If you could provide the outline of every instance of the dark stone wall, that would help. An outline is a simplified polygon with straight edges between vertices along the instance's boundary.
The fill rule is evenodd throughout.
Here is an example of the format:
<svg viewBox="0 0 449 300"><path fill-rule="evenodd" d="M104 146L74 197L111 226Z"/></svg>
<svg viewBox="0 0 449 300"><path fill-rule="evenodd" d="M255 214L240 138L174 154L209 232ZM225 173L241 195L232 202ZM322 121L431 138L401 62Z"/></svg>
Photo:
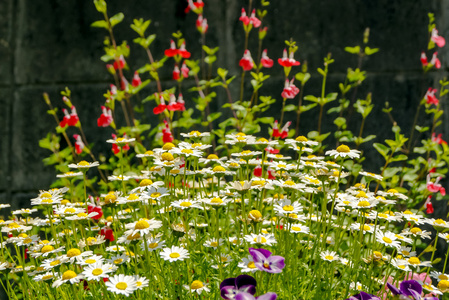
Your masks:
<svg viewBox="0 0 449 300"><path fill-rule="evenodd" d="M28 205L31 197L35 196L38 190L48 188L55 176L53 168L44 166L42 160L49 152L39 148L38 141L54 128L54 121L46 112L47 108L42 98L42 92L48 92L55 106L63 107L59 93L66 85L73 91L73 99L89 140L98 144L110 136L109 130L96 128L96 119L100 114L100 106L104 101L103 95L112 79L106 72L104 63L100 60L105 30L90 27L91 23L101 18L91 1L81 0L1 0L0 5L0 165L0 203L11 202L14 209ZM362 67L368 71L368 78L359 91L358 97L365 97L368 91L372 92L375 109L366 126L366 134L391 135L390 125L381 111L385 100L395 107L394 113L402 128L407 131L411 124L415 108L423 91L419 57L427 42L427 12L434 12L441 35L448 37L449 0L380 0L376 1L355 0L290 1L272 1L265 21L269 29L264 45L272 59L281 57L285 39L295 38L300 48L295 57L302 62L307 60L312 77L304 93L318 95L322 79L316 71L316 67L322 67L323 58L330 51L336 61L330 68L327 91L338 91L338 83L344 80L346 69L357 65L355 57L345 52L343 47L361 44L363 31L368 26L371 30L369 47L380 47L380 52L368 58ZM187 47L199 58L199 36L194 27L195 17L193 13L184 15L186 0L151 1L132 1L108 1L109 16L121 11L125 14L125 21L116 27L117 41L127 40L131 47L131 57L128 61L132 71L146 63L145 52L131 41L137 35L128 27L134 18L152 19L148 32L158 34L151 48L156 59L161 58L173 32L181 30L187 40ZM247 7L247 0L205 0L205 16L210 24L206 42L210 47L220 46L217 64L230 70L231 75L239 74L238 62L243 52L243 29L238 19L242 5ZM282 69L277 65L267 72L274 77L261 93L271 93L279 99L283 86ZM447 74L447 50L442 49L439 54L443 67L440 71L432 73L424 88ZM316 129L316 110L301 120L301 133ZM163 86L167 88L176 85L171 79L172 62L162 72ZM226 101L221 95L212 107L218 108ZM154 83L142 93L146 95L155 91ZM236 99L239 84L237 80L232 88ZM187 106L193 106L189 100L194 95L186 93ZM332 125L325 125L323 132L335 129ZM366 151L369 157L376 156L375 151ZM443 128L446 138L449 128L447 124ZM375 159L369 159L366 163L376 165ZM286 115L293 120L295 115ZM257 33L253 29L252 38ZM327 117L330 124L333 118Z"/></svg>

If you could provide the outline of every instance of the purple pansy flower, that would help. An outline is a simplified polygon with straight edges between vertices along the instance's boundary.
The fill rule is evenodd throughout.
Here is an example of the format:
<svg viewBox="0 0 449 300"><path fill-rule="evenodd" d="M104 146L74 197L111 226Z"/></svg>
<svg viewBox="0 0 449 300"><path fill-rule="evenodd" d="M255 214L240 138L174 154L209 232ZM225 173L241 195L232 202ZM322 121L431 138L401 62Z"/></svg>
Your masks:
<svg viewBox="0 0 449 300"><path fill-rule="evenodd" d="M221 296L223 299L230 300L237 299L236 295L242 292L253 296L256 292L256 287L257 283L255 279L251 276L247 275L241 275L236 278L228 278L222 281L220 287ZM241 299L246 299L245 297Z"/></svg>
<svg viewBox="0 0 449 300"><path fill-rule="evenodd" d="M438 300L438 298L436 297L423 297L421 296L423 289L421 285L418 281L414 280L405 280L400 283L400 290L396 287L389 283L387 283L387 285L391 292L395 295L397 295L412 296L414 300Z"/></svg>
<svg viewBox="0 0 449 300"><path fill-rule="evenodd" d="M259 249L249 248L249 252L253 258L255 266L260 270L271 273L281 273L283 268L286 266L284 262L285 258L281 256L272 256L270 251L266 250L262 248Z"/></svg>
<svg viewBox="0 0 449 300"><path fill-rule="evenodd" d="M380 300L380 298L374 295L369 294L365 292L361 291L360 293L350 297L351 298L345 299L348 300Z"/></svg>
<svg viewBox="0 0 449 300"><path fill-rule="evenodd" d="M277 294L275 293L270 292L263 295L257 296L259 297L255 297L251 294L246 292L238 292L235 297L235 300L276 300L277 298Z"/></svg>

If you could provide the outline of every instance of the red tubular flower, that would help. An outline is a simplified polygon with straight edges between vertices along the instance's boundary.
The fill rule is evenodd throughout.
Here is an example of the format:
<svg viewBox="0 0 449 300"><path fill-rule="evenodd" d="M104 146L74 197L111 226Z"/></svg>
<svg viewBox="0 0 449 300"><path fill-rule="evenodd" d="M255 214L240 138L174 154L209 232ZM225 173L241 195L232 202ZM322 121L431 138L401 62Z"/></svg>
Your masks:
<svg viewBox="0 0 449 300"><path fill-rule="evenodd" d="M98 220L103 216L103 212L101 206L98 206L88 205L88 214L92 213L93 212L97 212L97 215L91 217L91 219Z"/></svg>
<svg viewBox="0 0 449 300"><path fill-rule="evenodd" d="M432 133L432 137L431 138L432 142L435 142L439 144L443 144L447 145L447 142L442 139L442 134L440 133L437 137L435 133ZM434 170L433 172L435 172ZM430 174L430 171L429 172Z"/></svg>
<svg viewBox="0 0 449 300"><path fill-rule="evenodd" d="M79 120L79 118L77 114L75 106L72 106L71 111L70 118L67 123L70 126L76 126L78 124Z"/></svg>
<svg viewBox="0 0 449 300"><path fill-rule="evenodd" d="M184 41L178 51L178 53L182 58L186 59L190 58L191 54L191 53L186 50L185 41Z"/></svg>
<svg viewBox="0 0 449 300"><path fill-rule="evenodd" d="M102 106L102 112L101 116L97 119L97 123L98 127L107 127L111 125L113 121L111 109L107 108L104 106Z"/></svg>
<svg viewBox="0 0 449 300"><path fill-rule="evenodd" d="M275 174L276 174L273 170L269 169L268 170L268 179L272 180L276 179Z"/></svg>
<svg viewBox="0 0 449 300"><path fill-rule="evenodd" d="M291 124L292 122L290 121L286 123L281 130L280 138L283 139L284 139L288 136L289 128L288 128Z"/></svg>
<svg viewBox="0 0 449 300"><path fill-rule="evenodd" d="M167 110L172 111L177 111L181 110L181 109L180 105L176 102L176 98L174 94L170 94L170 98L169 103L167 106Z"/></svg>
<svg viewBox="0 0 449 300"><path fill-rule="evenodd" d="M172 79L175 80L179 80L180 78L180 71L178 66L176 64L172 73Z"/></svg>
<svg viewBox="0 0 449 300"><path fill-rule="evenodd" d="M75 142L75 150L78 155L82 153L85 146L85 145L82 140L80 135L76 134L74 134L73 137L76 141Z"/></svg>
<svg viewBox="0 0 449 300"><path fill-rule="evenodd" d="M172 39L170 42L170 48L165 50L164 52L165 56L169 57L173 57L178 54L178 48L177 50L176 45L174 41Z"/></svg>
<svg viewBox="0 0 449 300"><path fill-rule="evenodd" d="M431 34L431 40L440 48L444 46L446 42L444 38L444 37L438 35L438 30L435 28L433 28Z"/></svg>
<svg viewBox="0 0 449 300"><path fill-rule="evenodd" d="M197 19L196 22L196 27L199 32L203 34L207 32L208 28L208 26L207 19L203 18L202 14L200 14Z"/></svg>
<svg viewBox="0 0 449 300"><path fill-rule="evenodd" d="M177 102L180 108L179 110L181 111L185 111L185 101L183 99L183 95L180 93L178 96Z"/></svg>
<svg viewBox="0 0 449 300"><path fill-rule="evenodd" d="M62 109L62 110L64 114L64 116L62 120L60 121L59 126L63 128L67 126L69 122L71 117L68 112L67 109Z"/></svg>
<svg viewBox="0 0 449 300"><path fill-rule="evenodd" d="M116 95L117 93L117 87L115 85L111 84L110 85L110 91L111 95Z"/></svg>
<svg viewBox="0 0 449 300"><path fill-rule="evenodd" d="M431 214L434 213L434 209L432 203L430 202L426 204L426 209L427 207L426 212L427 214Z"/></svg>
<svg viewBox="0 0 449 300"><path fill-rule="evenodd" d="M243 68L244 71L249 71L253 69L254 65L253 59L252 59L250 51L248 49L246 50L245 50L244 54L239 63L239 66Z"/></svg>
<svg viewBox="0 0 449 300"><path fill-rule="evenodd" d="M421 54L420 60L423 67L427 66L428 64L427 57L424 51Z"/></svg>
<svg viewBox="0 0 449 300"><path fill-rule="evenodd" d="M129 83L125 77L123 75L121 78L121 83L120 81L121 86L121 90L125 91L129 89L128 88Z"/></svg>
<svg viewBox="0 0 449 300"><path fill-rule="evenodd" d="M250 23L256 28L260 27L261 23L261 22L256 16L256 11L254 8L249 19Z"/></svg>
<svg viewBox="0 0 449 300"><path fill-rule="evenodd" d="M115 240L114 235L114 233L112 229L108 227L105 227L100 230L100 235L104 236L105 238L111 242L113 242Z"/></svg>
<svg viewBox="0 0 449 300"><path fill-rule="evenodd" d="M281 95L283 98L292 99L298 94L300 90L293 84L294 80L293 78L290 82L288 79L285 82L284 89Z"/></svg>
<svg viewBox="0 0 449 300"><path fill-rule="evenodd" d="M190 71L187 66L185 62L184 61L181 67L181 73L184 78L188 78L189 74L189 70Z"/></svg>
<svg viewBox="0 0 449 300"><path fill-rule="evenodd" d="M427 91L424 97L426 99L426 103L429 104L433 104L437 106L439 104L439 100L436 98L435 94L437 91L436 89L432 89L431 86Z"/></svg>
<svg viewBox="0 0 449 300"><path fill-rule="evenodd" d="M272 137L280 137L281 135L278 128L278 121L276 120L273 126Z"/></svg>
<svg viewBox="0 0 449 300"><path fill-rule="evenodd" d="M133 87L137 87L141 85L142 82L139 75L137 71L134 74L132 81L132 85Z"/></svg>
<svg viewBox="0 0 449 300"><path fill-rule="evenodd" d="M163 137L163 141L164 145L166 143L172 142L174 139L172 135L171 130L170 130L168 122L165 120L164 119L165 126L166 127L162 129Z"/></svg>
<svg viewBox="0 0 449 300"><path fill-rule="evenodd" d="M262 168L261 166L257 166L257 168L256 166L253 172L254 176L259 177L263 176L262 175Z"/></svg>
<svg viewBox="0 0 449 300"><path fill-rule="evenodd" d="M202 14L203 9L204 5L204 2L201 0L199 0L195 2L192 1L194 0L188 0L188 5L185 10L186 15L190 10L191 10L197 14Z"/></svg>
<svg viewBox="0 0 449 300"><path fill-rule="evenodd" d="M161 94L160 99L160 104L156 107L153 109L153 113L155 114L159 114L163 112L166 108L166 105L163 97Z"/></svg>
<svg viewBox="0 0 449 300"><path fill-rule="evenodd" d="M441 67L441 63L437 56L438 52L435 52L432 57L431 61L430 62L431 65L435 66L435 68L440 69Z"/></svg>
<svg viewBox="0 0 449 300"><path fill-rule="evenodd" d="M126 62L123 55L121 55L115 62L114 60L113 66L115 70L122 69L125 67Z"/></svg>
<svg viewBox="0 0 449 300"><path fill-rule="evenodd" d="M282 66L285 67L289 67L296 66L300 65L300 62L296 61L294 58L294 54L292 51L288 57L287 49L284 49L283 53L283 57L278 59L278 63Z"/></svg>
<svg viewBox="0 0 449 300"><path fill-rule="evenodd" d="M241 15L239 19L241 21L242 21L245 26L249 25L250 21L250 19L246 14L246 12L244 8L242 8L241 11Z"/></svg>
<svg viewBox="0 0 449 300"><path fill-rule="evenodd" d="M262 53L261 62L262 66L266 68L271 68L273 65L273 60L268 57L267 54L267 49L264 49Z"/></svg>

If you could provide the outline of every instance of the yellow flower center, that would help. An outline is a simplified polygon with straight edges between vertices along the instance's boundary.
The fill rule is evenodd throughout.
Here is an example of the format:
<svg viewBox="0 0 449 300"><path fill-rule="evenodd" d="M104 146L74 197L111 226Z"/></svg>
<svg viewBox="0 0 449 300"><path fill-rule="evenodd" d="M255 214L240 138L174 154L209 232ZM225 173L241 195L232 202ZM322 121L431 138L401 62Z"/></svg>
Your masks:
<svg viewBox="0 0 449 300"><path fill-rule="evenodd" d="M256 237L255 239L254 237L254 242L263 244L267 242L266 238L264 237Z"/></svg>
<svg viewBox="0 0 449 300"><path fill-rule="evenodd" d="M209 160L214 159L219 159L217 155L213 154L211 154L207 156L207 159L211 159Z"/></svg>
<svg viewBox="0 0 449 300"><path fill-rule="evenodd" d="M70 203L70 200L64 199L61 201L62 206L63 205L68 205L66 204Z"/></svg>
<svg viewBox="0 0 449 300"><path fill-rule="evenodd" d="M46 245L41 248L41 253L46 253L54 250L54 247L50 245Z"/></svg>
<svg viewBox="0 0 449 300"><path fill-rule="evenodd" d="M29 236L25 233L21 233L17 236L20 238L25 238Z"/></svg>
<svg viewBox="0 0 449 300"><path fill-rule="evenodd" d="M73 257L77 256L81 254L81 251L79 249L74 248L70 249L67 253L67 257Z"/></svg>
<svg viewBox="0 0 449 300"><path fill-rule="evenodd" d="M127 286L128 286L127 283L123 282L120 282L116 284L116 288L120 290L126 290Z"/></svg>
<svg viewBox="0 0 449 300"><path fill-rule="evenodd" d="M387 243L389 244L393 242L392 241L391 239L387 237L383 237L382 240Z"/></svg>
<svg viewBox="0 0 449 300"><path fill-rule="evenodd" d="M62 276L62 280L68 280L76 277L77 275L74 271L68 270L69 271L65 271Z"/></svg>
<svg viewBox="0 0 449 300"><path fill-rule="evenodd" d="M283 205L283 210L286 211L293 211L294 209L295 208L291 205L285 205L284 207Z"/></svg>
<svg viewBox="0 0 449 300"><path fill-rule="evenodd" d="M355 196L358 198L368 198L368 197L364 191L359 191L357 195Z"/></svg>
<svg viewBox="0 0 449 300"><path fill-rule="evenodd" d="M342 153L348 153L350 152L350 148L348 146L341 144L343 145L341 145L338 147L337 147L336 151Z"/></svg>
<svg viewBox="0 0 449 300"><path fill-rule="evenodd" d="M144 153L146 155L152 155L155 153L153 151L149 150Z"/></svg>
<svg viewBox="0 0 449 300"><path fill-rule="evenodd" d="M194 280L196 281L193 281L190 288L193 290L196 290L202 288L204 286L202 282L198 280Z"/></svg>
<svg viewBox="0 0 449 300"><path fill-rule="evenodd" d="M438 284L438 288L442 290L447 290L449 287L449 281L447 280L441 280Z"/></svg>
<svg viewBox="0 0 449 300"><path fill-rule="evenodd" d="M262 215L260 211L256 210L251 210L248 215L249 218L254 220L261 219L262 217Z"/></svg>
<svg viewBox="0 0 449 300"><path fill-rule="evenodd" d="M127 240L131 241L134 240L139 239L141 237L140 233L136 232L138 233L136 233L133 235L129 235L127 236Z"/></svg>
<svg viewBox="0 0 449 300"><path fill-rule="evenodd" d="M414 227L409 231L416 235L417 234L423 231L421 229L417 227Z"/></svg>
<svg viewBox="0 0 449 300"><path fill-rule="evenodd" d="M390 189L386 192L388 193L392 193L393 194L400 193L395 189Z"/></svg>
<svg viewBox="0 0 449 300"><path fill-rule="evenodd" d="M148 179L143 179L139 184L141 187L151 185L153 183L152 180Z"/></svg>
<svg viewBox="0 0 449 300"><path fill-rule="evenodd" d="M151 243L147 245L149 246L148 247L152 249L156 248L159 244L157 243Z"/></svg>
<svg viewBox="0 0 449 300"><path fill-rule="evenodd" d="M216 166L211 170L214 172L224 172L227 170L221 166Z"/></svg>
<svg viewBox="0 0 449 300"><path fill-rule="evenodd" d="M133 193L129 195L127 199L128 200L132 200L130 201L135 200L139 199L139 197L134 193Z"/></svg>
<svg viewBox="0 0 449 300"><path fill-rule="evenodd" d="M180 206L185 207L189 207L193 204L191 202L185 201L183 202L182 203L181 201Z"/></svg>
<svg viewBox="0 0 449 300"><path fill-rule="evenodd" d="M440 274L438 277L438 279L443 280L448 280L448 276L444 274Z"/></svg>
<svg viewBox="0 0 449 300"><path fill-rule="evenodd" d="M155 192L156 193L152 193L150 196L150 197L155 198L162 196L161 195L161 193Z"/></svg>
<svg viewBox="0 0 449 300"><path fill-rule="evenodd" d="M306 142L309 140L304 136L298 136L295 140L298 142Z"/></svg>
<svg viewBox="0 0 449 300"><path fill-rule="evenodd" d="M218 247L219 246L218 242L217 242L214 241L209 244L213 247Z"/></svg>
<svg viewBox="0 0 449 300"><path fill-rule="evenodd" d="M237 168L240 166L238 165L240 164L233 162L229 164L230 167Z"/></svg>
<svg viewBox="0 0 449 300"><path fill-rule="evenodd" d="M77 211L73 208L66 208L64 211L64 213L72 213L72 214L76 212Z"/></svg>
<svg viewBox="0 0 449 300"><path fill-rule="evenodd" d="M194 143L190 146L192 146L192 148L197 148L202 146L202 143Z"/></svg>
<svg viewBox="0 0 449 300"><path fill-rule="evenodd" d="M164 161L173 161L174 159L173 155L170 153L166 152L161 155L161 159Z"/></svg>
<svg viewBox="0 0 449 300"><path fill-rule="evenodd" d="M88 264L91 264L96 262L96 260L94 259L86 259L84 262Z"/></svg>
<svg viewBox="0 0 449 300"><path fill-rule="evenodd" d="M378 217L382 218L386 218L384 219L388 218L388 215L384 213L378 213Z"/></svg>
<svg viewBox="0 0 449 300"><path fill-rule="evenodd" d="M250 261L247 265L247 267L251 269L255 269L256 267L254 262L252 261Z"/></svg>
<svg viewBox="0 0 449 300"><path fill-rule="evenodd" d="M93 270L92 273L94 276L98 276L102 274L103 272L103 270L99 268L97 268Z"/></svg>
<svg viewBox="0 0 449 300"><path fill-rule="evenodd" d="M84 160L80 162L77 164L80 166L89 166L90 164L86 161Z"/></svg>
<svg viewBox="0 0 449 300"><path fill-rule="evenodd" d="M77 217L81 218L85 218L89 215L86 213L82 212L80 213L79 214L78 212Z"/></svg>
<svg viewBox="0 0 449 300"><path fill-rule="evenodd" d="M213 198L212 198L210 202L215 204L219 204L223 203L223 200L221 198L217 197Z"/></svg>
<svg viewBox="0 0 449 300"><path fill-rule="evenodd" d="M262 143L268 143L268 140L264 138L259 138L257 141L257 142Z"/></svg>
<svg viewBox="0 0 449 300"><path fill-rule="evenodd" d="M119 259L114 260L114 264L119 264L123 262L123 259L119 258Z"/></svg>
<svg viewBox="0 0 449 300"><path fill-rule="evenodd" d="M419 265L421 263L418 257L412 257L408 259L408 262L413 265Z"/></svg>
<svg viewBox="0 0 449 300"><path fill-rule="evenodd" d="M175 252L174 252L169 255L171 259L172 258L176 258L180 257L180 254Z"/></svg>
<svg viewBox="0 0 449 300"><path fill-rule="evenodd" d="M436 219L434 222L434 224L443 225L447 223L443 220L441 219Z"/></svg>
<svg viewBox="0 0 449 300"><path fill-rule="evenodd" d="M293 225L292 230L297 231L301 231L301 227L295 226L294 227Z"/></svg>
<svg viewBox="0 0 449 300"><path fill-rule="evenodd" d="M52 196L50 193L46 192L44 193L39 197L44 198L51 198Z"/></svg>
<svg viewBox="0 0 449 300"><path fill-rule="evenodd" d="M294 186L295 184L293 181L289 180L288 180L284 182L284 185Z"/></svg>
<svg viewBox="0 0 449 300"><path fill-rule="evenodd" d="M374 256L378 258L382 258L383 257L382 253L378 251L374 251L373 254Z"/></svg>
<svg viewBox="0 0 449 300"><path fill-rule="evenodd" d="M198 131L192 131L188 134L191 136L199 136L202 134Z"/></svg>
<svg viewBox="0 0 449 300"><path fill-rule="evenodd" d="M139 220L141 221L137 221L135 227L134 225L134 229L145 229L149 227L150 227L150 223L149 225L148 222L144 220Z"/></svg>
<svg viewBox="0 0 449 300"><path fill-rule="evenodd" d="M182 149L181 152L185 154L193 154L194 153L193 150L189 149Z"/></svg>
<svg viewBox="0 0 449 300"><path fill-rule="evenodd" d="M106 194L105 201L106 204L114 203L116 201L117 197L114 193L115 192L109 192L107 196Z"/></svg>
<svg viewBox="0 0 449 300"><path fill-rule="evenodd" d="M361 226L361 229L364 231L370 231L371 229L371 227L365 224L366 225Z"/></svg>
<svg viewBox="0 0 449 300"><path fill-rule="evenodd" d="M51 273L50 275L46 275L42 277L42 280L47 280L53 278L53 276Z"/></svg>
<svg viewBox="0 0 449 300"><path fill-rule="evenodd" d="M357 205L360 207L369 207L370 205L370 203L368 201L364 200L362 201L360 201Z"/></svg>
<svg viewBox="0 0 449 300"><path fill-rule="evenodd" d="M288 214L288 217L290 218L297 219L298 217L299 216L295 213L292 213Z"/></svg>
<svg viewBox="0 0 449 300"><path fill-rule="evenodd" d="M333 260L334 258L334 257L330 255L326 255L325 258L325 259L329 260Z"/></svg>
<svg viewBox="0 0 449 300"><path fill-rule="evenodd" d="M176 146L172 143L165 143L162 148L162 149L167 151L170 150Z"/></svg>

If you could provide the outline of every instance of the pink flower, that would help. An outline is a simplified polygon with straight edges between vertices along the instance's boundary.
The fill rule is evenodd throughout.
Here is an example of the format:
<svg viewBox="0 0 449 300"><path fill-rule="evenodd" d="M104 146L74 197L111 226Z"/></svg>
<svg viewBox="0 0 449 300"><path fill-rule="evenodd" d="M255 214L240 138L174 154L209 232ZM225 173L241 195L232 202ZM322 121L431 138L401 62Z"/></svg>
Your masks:
<svg viewBox="0 0 449 300"><path fill-rule="evenodd" d="M254 24L252 25L256 28L260 27L261 23L261 22L256 16L256 11L254 8L249 19L250 20L250 24Z"/></svg>
<svg viewBox="0 0 449 300"><path fill-rule="evenodd" d="M267 49L264 49L262 53L261 62L262 66L266 68L271 68L273 65L273 60L268 57L267 54Z"/></svg>
<svg viewBox="0 0 449 300"><path fill-rule="evenodd" d="M254 66L254 62L251 56L251 54L249 50L245 50L244 54L239 63L239 66L243 68L244 71L248 71L252 70Z"/></svg>
<svg viewBox="0 0 449 300"><path fill-rule="evenodd" d="M134 74L133 80L132 81L132 85L133 87L137 87L141 85L142 82L137 71Z"/></svg>
<svg viewBox="0 0 449 300"><path fill-rule="evenodd" d="M427 57L425 52L423 51L421 54L420 60L423 67L427 66L428 64L428 62Z"/></svg>
<svg viewBox="0 0 449 300"><path fill-rule="evenodd" d="M278 63L282 66L285 67L289 67L296 66L300 65L300 62L296 61L294 58L294 54L292 51L288 57L287 49L284 49L283 53L283 57L278 59Z"/></svg>
<svg viewBox="0 0 449 300"><path fill-rule="evenodd" d="M438 52L435 52L432 57L431 61L430 62L431 65L435 66L435 68L440 69L441 67L441 63L439 59L437 57Z"/></svg>
<svg viewBox="0 0 449 300"><path fill-rule="evenodd" d="M85 145L82 140L80 135L76 134L74 134L73 137L76 141L75 142L75 150L78 155L82 153L85 146Z"/></svg>
<svg viewBox="0 0 449 300"><path fill-rule="evenodd" d="M112 113L111 109L107 108L104 106L102 106L102 112L101 116L97 119L97 123L98 127L107 127L111 125L113 121Z"/></svg>
<svg viewBox="0 0 449 300"><path fill-rule="evenodd" d="M184 78L188 78L189 72L189 70L185 62L184 61L181 67L181 73Z"/></svg>
<svg viewBox="0 0 449 300"><path fill-rule="evenodd" d="M249 25L250 21L249 17L246 14L246 12L244 8L242 8L241 11L241 15L239 19L241 21L242 21L245 26Z"/></svg>
<svg viewBox="0 0 449 300"><path fill-rule="evenodd" d="M429 192L434 193L440 192L440 193L443 197L446 194L445 189L439 182L441 179L441 177L437 177L437 178L434 183L431 181L430 174L427 175L427 180L426 187Z"/></svg>
<svg viewBox="0 0 449 300"><path fill-rule="evenodd" d="M207 32L208 28L208 26L207 19L203 18L204 17L200 14L197 19L196 22L196 27L199 32L204 34L205 33Z"/></svg>
<svg viewBox="0 0 449 300"><path fill-rule="evenodd" d="M426 103L429 104L439 105L439 101L436 97L435 94L437 91L436 89L432 89L431 86L427 91L424 97L426 99Z"/></svg>
<svg viewBox="0 0 449 300"><path fill-rule="evenodd" d="M283 98L292 99L298 94L300 90L293 84L294 80L293 78L290 82L288 79L285 82L284 88L282 93L281 94L281 95Z"/></svg>
<svg viewBox="0 0 449 300"><path fill-rule="evenodd" d="M445 41L444 37L438 35L438 30L435 28L433 28L431 34L431 39L437 46L441 48L442 47L445 45Z"/></svg>
<svg viewBox="0 0 449 300"><path fill-rule="evenodd" d="M67 109L62 109L64 116L63 118L60 122L60 127L72 126L76 126L78 124L79 120L79 118L77 114L76 109L73 105L71 109L71 113L69 116Z"/></svg>

